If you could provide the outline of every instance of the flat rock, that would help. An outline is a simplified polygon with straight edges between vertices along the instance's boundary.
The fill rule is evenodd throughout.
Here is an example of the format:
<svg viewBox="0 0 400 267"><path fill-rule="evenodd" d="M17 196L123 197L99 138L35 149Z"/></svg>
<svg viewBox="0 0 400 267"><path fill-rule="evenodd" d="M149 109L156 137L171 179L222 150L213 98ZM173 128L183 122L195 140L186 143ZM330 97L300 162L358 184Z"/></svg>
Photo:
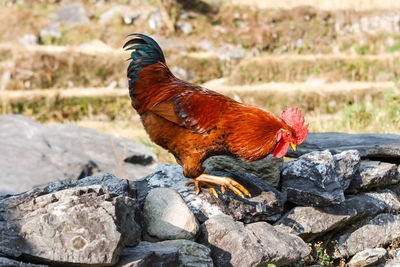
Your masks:
<svg viewBox="0 0 400 267"><path fill-rule="evenodd" d="M41 265L29 263L22 262L18 261L3 257L0 256L0 267L12 267L16 266L21 267L45 267L49 265Z"/></svg>
<svg viewBox="0 0 400 267"><path fill-rule="evenodd" d="M400 211L400 203L399 198L397 194L391 190L387 189L385 189L378 192L367 192L363 194L369 197L371 197L377 201L378 201L380 206L384 207L383 212L387 212L388 213Z"/></svg>
<svg viewBox="0 0 400 267"><path fill-rule="evenodd" d="M141 19L141 17L146 17L146 14L143 13L145 13L144 10L141 9L140 11L136 10L127 10L129 11L123 10L126 11L122 13L122 18L124 22L124 23L129 25L134 23L136 21Z"/></svg>
<svg viewBox="0 0 400 267"><path fill-rule="evenodd" d="M384 187L389 185L398 184L400 181L400 176L397 169L397 165L389 163L377 161L373 161L365 160L360 163L359 167L352 180L349 187L346 192L351 193L355 193L359 191L363 191L372 189L378 187Z"/></svg>
<svg viewBox="0 0 400 267"><path fill-rule="evenodd" d="M276 230L283 232L297 235L307 242L333 229L337 229L360 219L375 215L381 212L393 212L400 211L400 202L397 198L397 195L389 190L378 193L376 192L368 194L347 196L345 201L341 204L329 206L321 208L311 207L296 207L284 215L279 221L274 224Z"/></svg>
<svg viewBox="0 0 400 267"><path fill-rule="evenodd" d="M332 242L335 244L333 256L335 258L340 258L352 256L366 249L380 247L388 244L400 237L400 232L398 231L400 228L400 215L396 215L387 213L382 213L365 223L355 230L340 235Z"/></svg>
<svg viewBox="0 0 400 267"><path fill-rule="evenodd" d="M329 150L313 152L303 155L297 159L289 162L284 166L282 173L282 191L287 193L288 200L298 205L309 206L324 206L341 203L345 200L342 184L345 184L344 180L344 176L340 173L337 162Z"/></svg>
<svg viewBox="0 0 400 267"><path fill-rule="evenodd" d="M120 15L122 14L124 10L124 6L122 5L116 5L106 11L99 16L98 20L102 23L106 23L110 21L112 19L117 15L119 14Z"/></svg>
<svg viewBox="0 0 400 267"><path fill-rule="evenodd" d="M143 211L145 230L147 235L147 239L150 241L182 239L194 240L198 233L200 227L195 217L182 198L176 191L170 188L154 188L149 193L146 198Z"/></svg>
<svg viewBox="0 0 400 267"><path fill-rule="evenodd" d="M135 184L125 179L120 179L111 174L102 174L94 176L88 176L79 180L60 180L54 181L41 188L36 188L26 193L34 192L40 195L48 194L53 193L66 189L96 185L100 185L105 188L109 191L115 194L128 197L135 198L137 194Z"/></svg>
<svg viewBox="0 0 400 267"><path fill-rule="evenodd" d="M61 39L62 35L61 31L60 30L60 24L59 22L55 22L41 29L39 33L39 38L42 43L49 44L55 39Z"/></svg>
<svg viewBox="0 0 400 267"><path fill-rule="evenodd" d="M119 267L125 267L154 266L173 267L179 265L179 253L178 249L174 246L170 246L159 243L153 243L141 241L138 246L134 247L128 247L124 249L120 257L119 263L114 266Z"/></svg>
<svg viewBox="0 0 400 267"><path fill-rule="evenodd" d="M188 266L193 267L210 267L214 266L210 253L212 251L207 247L201 244L196 243L192 241L186 240L168 240L166 241L159 242L159 244L175 247L179 250L179 267L184 267Z"/></svg>
<svg viewBox="0 0 400 267"><path fill-rule="evenodd" d="M73 3L56 9L55 12L61 22L75 25L79 25L88 24L90 21L86 14L86 11L84 7L81 3Z"/></svg>
<svg viewBox="0 0 400 267"><path fill-rule="evenodd" d="M241 59L245 57L246 53L245 49L240 45L236 45L226 43L222 43L215 51L218 57L221 61L232 61Z"/></svg>
<svg viewBox="0 0 400 267"><path fill-rule="evenodd" d="M136 200L126 196L120 196L99 185L93 185L85 187L74 187L48 194L45 189L32 190L25 193L1 198L0 205L0 254L9 257L24 259L34 259L38 262L53 264L85 264L108 265L116 263L122 250L126 244L133 246L138 245L141 232L139 225L135 222Z"/></svg>
<svg viewBox="0 0 400 267"><path fill-rule="evenodd" d="M255 176L273 186L278 186L280 181L280 174L282 170L283 159L274 158L271 154L264 159L252 162L248 162L242 159L228 156L215 156L208 159L203 164L207 171L220 171L233 173L237 173L250 174Z"/></svg>
<svg viewBox="0 0 400 267"><path fill-rule="evenodd" d="M19 193L48 183L55 180L70 179L77 179L97 173L111 173L119 177L134 179L140 178L153 172L155 167L156 157L150 148L125 138L115 137L73 124L43 125L23 116L17 115L0 115L0 146L2 150L0 157L0 194L13 193ZM23 157L23 165L20 164Z"/></svg>
<svg viewBox="0 0 400 267"><path fill-rule="evenodd" d="M20 44L25 46L36 45L38 44L38 37L34 34L26 34L19 38L19 42Z"/></svg>
<svg viewBox="0 0 400 267"><path fill-rule="evenodd" d="M279 232L275 230L273 226L265 222L258 222L245 225L245 224L235 221L229 216L221 214L212 217L202 225L202 230L204 237L204 243L211 247L211 254L216 266L238 266L242 267L251 266L260 266L269 263L273 263L277 265L286 265L297 261L309 255L310 249L306 243L300 238L296 236Z"/></svg>
<svg viewBox="0 0 400 267"><path fill-rule="evenodd" d="M386 249L382 248L375 248L371 249L367 249L355 254L347 265L349 267L358 267L375 266L379 264L384 263L387 257L388 257L388 253Z"/></svg>
<svg viewBox="0 0 400 267"><path fill-rule="evenodd" d="M304 154L314 151L320 151L328 149L331 153L336 154L348 150L358 150L362 158L380 158L383 162L386 159L394 160L398 163L400 163L400 135L390 134L352 134L333 132L326 133L309 133L304 143L300 145L296 151L291 151L286 155L289 157L298 157Z"/></svg>
<svg viewBox="0 0 400 267"><path fill-rule="evenodd" d="M119 262L115 265L113 266L120 267L143 267L150 266L154 265L157 261L157 257L155 253L151 251L147 250L139 250L135 251L127 250L126 249L122 252L126 254L121 254L121 256Z"/></svg>
<svg viewBox="0 0 400 267"><path fill-rule="evenodd" d="M215 187L219 195L219 199L214 198L208 189L203 189L199 195L196 195L193 186L184 186L189 180L183 174L181 166L177 165L159 164L154 173L136 182L140 195L137 199L142 203L148 191L157 187L167 187L175 189L182 197L199 221L203 222L211 216L224 213L229 215L238 220L242 220L246 222L256 221L269 218L270 216L281 213L286 200L286 196L273 187L251 175L234 175L229 173L219 172L208 172L208 173L221 176L227 176L235 180L240 183L248 189L253 196L250 198L242 198L236 195L228 189L224 195L220 192L219 187Z"/></svg>

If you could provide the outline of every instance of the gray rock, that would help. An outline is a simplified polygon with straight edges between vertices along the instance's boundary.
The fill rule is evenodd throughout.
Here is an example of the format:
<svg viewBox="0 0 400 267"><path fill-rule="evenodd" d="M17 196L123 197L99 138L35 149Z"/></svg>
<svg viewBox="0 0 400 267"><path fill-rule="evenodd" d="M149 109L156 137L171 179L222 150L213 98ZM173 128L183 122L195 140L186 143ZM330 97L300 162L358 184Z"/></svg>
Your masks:
<svg viewBox="0 0 400 267"><path fill-rule="evenodd" d="M246 222L251 222L266 219L271 216L282 212L284 204L286 200L286 196L273 187L253 176L247 175L234 175L229 173L219 172L208 172L211 174L230 177L240 183L248 189L253 196L250 198L242 198L234 194L228 188L224 195L220 193L219 187L215 187L219 195L219 199L214 198L208 189L203 189L199 195L195 194L194 186L184 186L190 180L183 176L182 168L178 165L159 164L154 173L137 182L140 194L139 199L142 202L146 194L150 189L158 187L169 187L174 189L180 194L199 221L203 222L211 216L224 213L234 217L237 220L242 220Z"/></svg>
<svg viewBox="0 0 400 267"><path fill-rule="evenodd" d="M120 260L116 266L118 267L133 266L162 266L166 267L179 266L181 267L188 266L194 267L213 266L212 260L210 256L210 249L203 245L187 240L170 240L153 243L142 241L138 246L131 248L125 248L121 255Z"/></svg>
<svg viewBox="0 0 400 267"><path fill-rule="evenodd" d="M132 24L141 17L141 12L134 13L128 12L122 14L122 18L125 24L129 25Z"/></svg>
<svg viewBox="0 0 400 267"><path fill-rule="evenodd" d="M212 41L208 40L209 39L206 39L202 40L199 44L198 42L198 46L202 49L206 51L211 50L213 48L213 44Z"/></svg>
<svg viewBox="0 0 400 267"><path fill-rule="evenodd" d="M40 195L48 194L57 192L62 190L79 187L85 187L95 185L100 185L105 188L109 191L115 194L128 197L135 198L136 196L136 189L135 184L131 183L127 180L117 178L111 174L102 174L95 176L88 176L79 180L62 180L54 181L45 186L41 188L35 188L33 191Z"/></svg>
<svg viewBox="0 0 400 267"><path fill-rule="evenodd" d="M217 56L218 56L220 60L225 61L229 61L241 59L245 57L246 53L242 46L238 45L239 46L235 46L231 44L222 44L221 46L216 49Z"/></svg>
<svg viewBox="0 0 400 267"><path fill-rule="evenodd" d="M400 260L400 248L398 248L393 252L392 257L393 255L393 259L399 258Z"/></svg>
<svg viewBox="0 0 400 267"><path fill-rule="evenodd" d="M342 186L343 182L343 175L338 174L337 168L337 163L331 153L327 150L320 152L319 151L313 152L303 155L296 160L292 160L285 165L282 172L282 191L287 193L288 200L298 205L311 206L324 206L341 203L345 200Z"/></svg>
<svg viewBox="0 0 400 267"><path fill-rule="evenodd" d="M294 46L295 48L299 48L299 49L303 47L303 39L297 39L295 43L294 41Z"/></svg>
<svg viewBox="0 0 400 267"><path fill-rule="evenodd" d="M118 84L118 82L114 80L108 84L107 88L108 90L112 90L116 88Z"/></svg>
<svg viewBox="0 0 400 267"><path fill-rule="evenodd" d="M162 28L164 25L162 14L159 8L155 8L151 11L148 22L149 27L153 30L156 30Z"/></svg>
<svg viewBox="0 0 400 267"><path fill-rule="evenodd" d="M116 263L122 250L125 245L138 245L141 231L135 220L136 200L128 197L116 195L100 185L91 185L93 186L72 188L52 193L47 193L43 190L34 190L18 195L6 197L0 200L0 254L10 257L24 259L34 258L43 262L53 264L85 264L108 265Z"/></svg>
<svg viewBox="0 0 400 267"><path fill-rule="evenodd" d="M155 188L150 191L146 198L143 211L146 234L149 241L159 240L184 239L195 240L199 230L199 225L195 217L182 198L176 191L170 188Z"/></svg>
<svg viewBox="0 0 400 267"><path fill-rule="evenodd" d="M367 249L355 254L347 265L349 267L360 267L371 266L375 266L384 262L388 255L388 253L386 249L382 248L374 248L372 249Z"/></svg>
<svg viewBox="0 0 400 267"><path fill-rule="evenodd" d="M0 256L0 267L44 267L49 265L40 265L28 263L18 261L3 257Z"/></svg>
<svg viewBox="0 0 400 267"><path fill-rule="evenodd" d="M400 183L397 183L397 184L385 186L387 188L391 190L397 194L399 197L400 193ZM397 169L398 177L399 180L400 178L400 164Z"/></svg>
<svg viewBox="0 0 400 267"><path fill-rule="evenodd" d="M112 266L121 267L139 267L154 266L155 262L157 262L157 258L156 254L152 251L146 250L136 250L135 251L136 247L129 250L126 249L122 252L126 254L125 255L121 255L119 262L115 265Z"/></svg>
<svg viewBox="0 0 400 267"><path fill-rule="evenodd" d="M119 262L114 266L118 267L149 266L154 266L173 267L179 265L179 253L178 249L174 246L170 246L159 243L150 243L145 241L141 241L138 246L125 248L122 253Z"/></svg>
<svg viewBox="0 0 400 267"><path fill-rule="evenodd" d="M375 248L379 246L383 246L388 244L397 238L400 238L400 232L398 231L400 228L400 215L395 215L386 213L382 213L365 223L357 229L340 235L333 242L335 245L335 250L333 254L333 258L339 258L348 257L369 248Z"/></svg>
<svg viewBox="0 0 400 267"><path fill-rule="evenodd" d="M68 179L76 179L97 173L112 173L122 178L136 179L152 173L155 167L156 157L150 148L125 138L115 137L71 124L49 125L40 124L20 115L0 115L0 146L3 150L0 154L0 194L22 192L48 183L55 180ZM20 164L23 158L23 165Z"/></svg>
<svg viewBox="0 0 400 267"><path fill-rule="evenodd" d="M168 240L157 243L168 246L173 246L179 250L179 262L180 260L179 267L184 267L188 266L193 267L212 267L213 263L212 259L210 255L211 250L207 247L201 244L196 243L192 241L186 240Z"/></svg>
<svg viewBox="0 0 400 267"><path fill-rule="evenodd" d="M55 13L58 17L60 21L61 22L76 25L81 25L88 24L90 21L86 14L86 12L84 6L80 3L74 3L55 9Z"/></svg>
<svg viewBox="0 0 400 267"><path fill-rule="evenodd" d="M392 256L392 259L388 260L384 267L396 267L400 266L400 248L398 248L392 253L389 254Z"/></svg>
<svg viewBox="0 0 400 267"><path fill-rule="evenodd" d="M24 34L19 40L19 42L20 44L25 46L34 45L38 44L38 37L36 35L32 34Z"/></svg>
<svg viewBox="0 0 400 267"><path fill-rule="evenodd" d="M344 151L333 156L337 163L337 172L339 175L343 175L342 186L343 190L346 190L349 186L351 181L359 166L360 160L361 160L359 152L356 150L347 150L349 151Z"/></svg>
<svg viewBox="0 0 400 267"><path fill-rule="evenodd" d="M2 74L0 80L0 90L2 90L6 89L7 86L11 79L11 72L9 70L5 70Z"/></svg>
<svg viewBox="0 0 400 267"><path fill-rule="evenodd" d="M240 222L236 222L229 216L220 214L210 218L202 226L205 244L211 247L211 254L216 266L238 266L242 267L251 266L259 266L263 264L272 263L279 265L291 264L310 254L310 249L306 243L300 238L293 235L281 233L275 230L274 227L265 222L258 222L245 225Z"/></svg>
<svg viewBox="0 0 400 267"><path fill-rule="evenodd" d="M181 30L184 34L189 34L193 31L193 27L191 23L185 20L182 20L178 22L176 26L177 26L177 28Z"/></svg>
<svg viewBox="0 0 400 267"><path fill-rule="evenodd" d="M237 158L226 156L215 156L210 158L205 161L203 165L209 171L221 171L235 173L239 173L250 174L255 176L265 181L269 184L275 187L279 185L280 176L282 169L283 159L274 158L271 154L265 158L261 160L252 162L248 162L239 158Z"/></svg>
<svg viewBox="0 0 400 267"><path fill-rule="evenodd" d="M154 35L154 39L156 40L159 45L164 51L167 50L171 49L181 51L186 51L189 49L189 45L181 40L179 37L174 37L172 36L166 37L159 35Z"/></svg>
<svg viewBox="0 0 400 267"><path fill-rule="evenodd" d="M396 164L387 163L378 161L361 161L360 165L346 192L353 193L364 190L367 190L378 187L382 187L390 185L397 184L400 182L400 177L397 168Z"/></svg>
<svg viewBox="0 0 400 267"><path fill-rule="evenodd" d="M48 44L52 43L53 40L56 40L61 39L62 35L60 29L60 25L57 21L56 23L54 23L41 29L39 34L39 38L41 43Z"/></svg>
<svg viewBox="0 0 400 267"><path fill-rule="evenodd" d="M104 12L100 15L98 20L102 23L106 23L113 19L118 13L120 16L124 9L124 6L120 5L116 5Z"/></svg>
<svg viewBox="0 0 400 267"><path fill-rule="evenodd" d="M171 69L171 70L174 74L176 76L181 79L185 80L189 80L193 78L194 75L189 71L181 67L177 66L173 66Z"/></svg>
<svg viewBox="0 0 400 267"><path fill-rule="evenodd" d="M349 150L358 150L362 158L381 158L383 162L385 159L396 160L397 163L400 163L400 135L390 134L352 134L331 132L329 133L309 133L305 142L301 145L300 145L296 151L291 151L286 155L289 157L298 157L301 155L314 151L320 151L328 149L334 154Z"/></svg>
<svg viewBox="0 0 400 267"><path fill-rule="evenodd" d="M257 47L253 47L250 51L250 57L259 57L261 53L259 49Z"/></svg>
<svg viewBox="0 0 400 267"><path fill-rule="evenodd" d="M400 210L400 202L397 194L389 189L386 189L379 192L368 192L363 194L367 196L371 197L379 202L382 207L384 207L383 212L392 213L392 212L396 212Z"/></svg>
<svg viewBox="0 0 400 267"><path fill-rule="evenodd" d="M178 16L182 19L189 19L197 16L196 14L190 11L183 9L180 10L180 16ZM394 44L394 39L393 42Z"/></svg>
<svg viewBox="0 0 400 267"><path fill-rule="evenodd" d="M322 208L310 207L296 207L283 216L279 221L275 223L275 229L282 232L298 235L307 242L313 240L314 238L334 229L338 229L357 220L375 215L381 212L393 212L400 211L400 202L395 194L389 190L385 192L365 194L363 195L348 196L343 204L335 205Z"/></svg>

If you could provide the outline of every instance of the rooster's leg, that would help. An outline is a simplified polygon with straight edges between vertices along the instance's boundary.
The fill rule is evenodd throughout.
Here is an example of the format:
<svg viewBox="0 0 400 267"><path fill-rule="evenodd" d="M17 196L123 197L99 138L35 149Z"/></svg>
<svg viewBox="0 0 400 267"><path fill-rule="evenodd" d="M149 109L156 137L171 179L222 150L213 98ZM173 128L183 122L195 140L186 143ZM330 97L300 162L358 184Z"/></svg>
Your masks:
<svg viewBox="0 0 400 267"><path fill-rule="evenodd" d="M218 196L215 190L212 186L213 185L220 185L221 187L221 192L224 193L226 188L227 188L231 189L234 193L242 197L244 197L243 193L248 196L251 197L251 195L246 188L245 188L240 184L230 178L217 176L207 174L203 174L198 177L193 179L187 183L186 182L186 186L194 182L196 190L196 194L198 194L200 190L200 188L203 184L210 189L215 197L218 198Z"/></svg>
<svg viewBox="0 0 400 267"><path fill-rule="evenodd" d="M197 196L200 192L200 189L203 185L210 189L214 197L218 198L218 195L215 189L209 183L197 181L196 179L192 179L192 180L186 183L185 185L187 186L192 183L195 185L195 191Z"/></svg>

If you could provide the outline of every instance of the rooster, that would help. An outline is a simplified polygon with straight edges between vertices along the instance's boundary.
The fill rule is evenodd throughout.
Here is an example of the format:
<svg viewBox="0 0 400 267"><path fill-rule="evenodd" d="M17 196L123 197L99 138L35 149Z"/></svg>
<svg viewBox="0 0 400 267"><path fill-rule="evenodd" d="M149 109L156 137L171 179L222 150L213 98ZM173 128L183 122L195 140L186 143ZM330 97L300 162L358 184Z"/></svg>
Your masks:
<svg viewBox="0 0 400 267"><path fill-rule="evenodd" d="M164 55L159 45L151 38L145 35L134 33L132 38L122 47L132 51L127 72L127 76L129 80L129 92L132 106L139 113L143 125L152 141L172 153L178 164L182 166L184 176L193 179L185 185L194 183L197 195L203 186L209 188L214 196L219 197L212 185L220 185L222 194L228 188L241 197L245 194L251 196L249 192L242 185L227 177L221 177L204 174L205 168L201 165L207 158L217 155L230 155L252 161L262 159L272 152L274 157L281 158L288 152L290 146L295 150L296 146L304 142L308 133L308 124L304 126L304 120L299 109L286 108L283 112L281 118L263 109L240 103L228 97L213 91L179 79L174 76L166 64Z"/></svg>

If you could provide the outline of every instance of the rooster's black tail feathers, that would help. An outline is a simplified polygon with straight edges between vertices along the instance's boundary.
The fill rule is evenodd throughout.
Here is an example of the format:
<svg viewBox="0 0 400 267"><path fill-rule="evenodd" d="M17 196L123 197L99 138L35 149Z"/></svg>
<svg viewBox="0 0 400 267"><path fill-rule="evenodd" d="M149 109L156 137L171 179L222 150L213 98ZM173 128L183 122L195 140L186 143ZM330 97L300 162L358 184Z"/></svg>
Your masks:
<svg viewBox="0 0 400 267"><path fill-rule="evenodd" d="M147 66L161 61L161 62L165 63L164 55L159 45L153 39L148 36L140 34L135 33L128 36L134 36L134 38L125 43L123 47L127 50L133 50L131 57L127 60L132 60L129 65L127 71L127 75L129 79L129 86L131 97L134 97L134 86L135 82L138 78L137 72Z"/></svg>

